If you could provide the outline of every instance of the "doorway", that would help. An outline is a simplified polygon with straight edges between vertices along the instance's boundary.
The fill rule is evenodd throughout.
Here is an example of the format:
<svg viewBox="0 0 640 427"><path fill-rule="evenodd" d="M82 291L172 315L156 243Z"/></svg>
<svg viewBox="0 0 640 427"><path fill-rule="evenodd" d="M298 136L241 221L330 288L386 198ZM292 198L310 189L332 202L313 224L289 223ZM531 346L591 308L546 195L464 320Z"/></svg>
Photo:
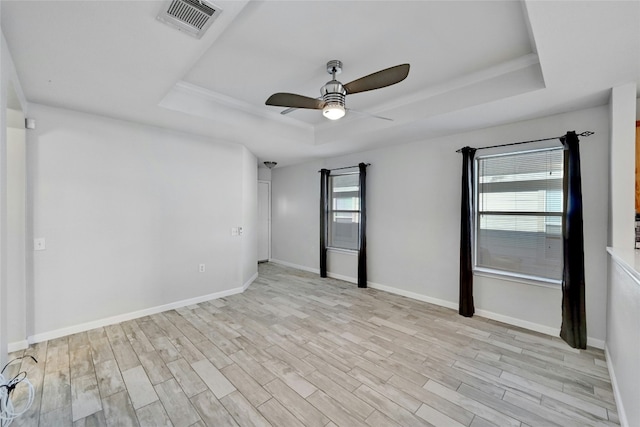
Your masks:
<svg viewBox="0 0 640 427"><path fill-rule="evenodd" d="M269 260L271 256L271 182L267 181L258 181L258 262L265 262Z"/></svg>

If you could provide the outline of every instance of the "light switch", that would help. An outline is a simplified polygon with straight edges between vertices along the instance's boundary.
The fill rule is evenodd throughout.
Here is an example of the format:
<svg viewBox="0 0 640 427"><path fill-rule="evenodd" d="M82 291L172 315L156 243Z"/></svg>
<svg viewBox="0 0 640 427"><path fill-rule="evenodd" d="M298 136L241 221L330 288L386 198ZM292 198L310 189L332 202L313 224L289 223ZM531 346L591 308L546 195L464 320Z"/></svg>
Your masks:
<svg viewBox="0 0 640 427"><path fill-rule="evenodd" d="M231 230L231 235L234 236L238 236L238 228L234 227Z"/></svg>
<svg viewBox="0 0 640 427"><path fill-rule="evenodd" d="M46 249L45 238L35 238L34 241L34 250L37 251L44 250Z"/></svg>

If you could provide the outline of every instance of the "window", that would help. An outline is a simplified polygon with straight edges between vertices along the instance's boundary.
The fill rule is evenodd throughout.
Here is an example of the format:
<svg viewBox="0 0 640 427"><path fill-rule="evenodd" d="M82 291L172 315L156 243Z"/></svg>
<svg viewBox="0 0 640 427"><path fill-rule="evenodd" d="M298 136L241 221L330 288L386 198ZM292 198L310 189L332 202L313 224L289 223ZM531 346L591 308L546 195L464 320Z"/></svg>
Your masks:
<svg viewBox="0 0 640 427"><path fill-rule="evenodd" d="M477 158L476 266L478 270L498 271L507 274L557 283L562 279L562 218L563 152L561 148L555 148L510 154L481 157Z"/></svg>
<svg viewBox="0 0 640 427"><path fill-rule="evenodd" d="M359 194L359 173L351 173L349 174L333 175L329 177L329 194L328 229L328 247L354 250L359 250L359 244L360 201Z"/></svg>

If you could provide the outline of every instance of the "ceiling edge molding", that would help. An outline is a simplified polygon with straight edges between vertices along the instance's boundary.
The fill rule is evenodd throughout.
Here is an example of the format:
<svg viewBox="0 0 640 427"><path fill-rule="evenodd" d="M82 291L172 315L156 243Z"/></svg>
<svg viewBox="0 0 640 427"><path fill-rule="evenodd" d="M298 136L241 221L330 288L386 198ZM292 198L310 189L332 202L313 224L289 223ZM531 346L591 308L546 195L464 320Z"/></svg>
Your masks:
<svg viewBox="0 0 640 427"><path fill-rule="evenodd" d="M206 100L223 108L229 108L263 118L265 118L307 130L314 131L314 126L269 110L265 108L261 108L237 99L184 81L179 81L170 92L178 91L191 96ZM160 102L160 106L165 107L164 103L169 94Z"/></svg>
<svg viewBox="0 0 640 427"><path fill-rule="evenodd" d="M523 12L523 16L525 21L527 31L530 41L531 48L533 53L537 54L538 52L537 46L531 23L529 16L528 4L527 4L529 0L523 0L521 4Z"/></svg>
<svg viewBox="0 0 640 427"><path fill-rule="evenodd" d="M429 87L424 90L378 106L367 112L384 116L385 112L407 105L426 101L431 98L461 89L462 88L477 84L539 64L538 54L530 53L512 60L469 74L449 80L441 84ZM320 130L333 124L334 123L323 123L316 126L316 130Z"/></svg>

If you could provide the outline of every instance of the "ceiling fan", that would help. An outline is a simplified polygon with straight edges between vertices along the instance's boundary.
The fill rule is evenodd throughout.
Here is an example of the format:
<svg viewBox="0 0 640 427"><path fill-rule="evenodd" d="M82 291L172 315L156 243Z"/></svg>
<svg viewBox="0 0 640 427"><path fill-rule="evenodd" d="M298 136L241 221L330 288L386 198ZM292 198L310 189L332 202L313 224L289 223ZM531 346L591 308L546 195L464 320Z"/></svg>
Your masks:
<svg viewBox="0 0 640 427"><path fill-rule="evenodd" d="M386 87L400 82L408 76L410 64L402 64L376 72L353 81L344 85L336 79L336 75L342 72L342 62L338 60L332 60L327 63L327 72L332 75L332 80L326 83L321 89L321 98L315 98L289 93L276 93L270 96L265 103L266 105L284 107L290 107L281 114L285 114L297 108L322 110L324 116L331 120L341 119L346 114L345 101L346 95L353 94ZM386 118L369 114L369 115L388 120L392 120Z"/></svg>

